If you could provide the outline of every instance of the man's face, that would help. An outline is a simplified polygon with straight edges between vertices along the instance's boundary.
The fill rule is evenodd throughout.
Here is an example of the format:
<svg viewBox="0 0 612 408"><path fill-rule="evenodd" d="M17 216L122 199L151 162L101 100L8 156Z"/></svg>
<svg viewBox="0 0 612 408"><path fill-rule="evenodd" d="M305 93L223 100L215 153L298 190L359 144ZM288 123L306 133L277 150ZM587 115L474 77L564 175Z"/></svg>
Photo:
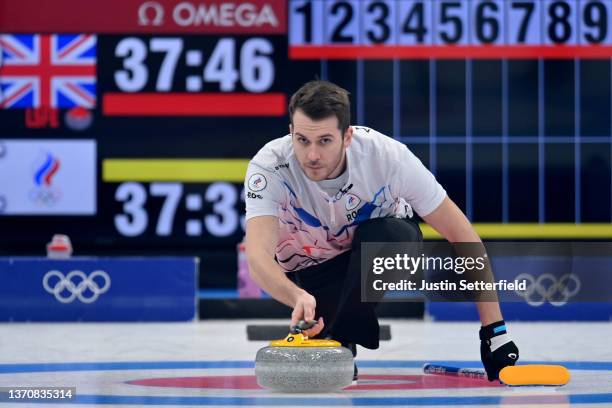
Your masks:
<svg viewBox="0 0 612 408"><path fill-rule="evenodd" d="M294 151L302 169L308 178L314 181L319 181L336 177L340 175L344 166L345 150L349 145L352 137L352 127L348 129L343 136L338 127L338 118L334 115L321 120L312 120L299 109L293 114L293 123L290 127Z"/></svg>

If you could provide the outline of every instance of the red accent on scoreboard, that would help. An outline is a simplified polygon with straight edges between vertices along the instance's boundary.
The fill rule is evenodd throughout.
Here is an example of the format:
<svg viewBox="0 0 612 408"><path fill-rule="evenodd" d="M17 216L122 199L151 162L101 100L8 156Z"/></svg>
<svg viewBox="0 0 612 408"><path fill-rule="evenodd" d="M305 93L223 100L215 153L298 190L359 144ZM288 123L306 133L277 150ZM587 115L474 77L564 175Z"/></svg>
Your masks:
<svg viewBox="0 0 612 408"><path fill-rule="evenodd" d="M318 60L323 59L342 60L365 59L429 59L433 58L446 59L534 59L538 58L571 59L577 58L584 59L606 59L612 57L612 46L489 46L485 45L471 46L387 46L379 45L357 46L347 46L329 45L327 46L290 46L289 51L289 58L295 60Z"/></svg>
<svg viewBox="0 0 612 408"><path fill-rule="evenodd" d="M111 0L99 1L65 0L42 1L38 0L0 0L0 32L11 33L43 33L48 32L71 33L199 33L215 34L236 33L261 34L286 34L286 0L188 0L179 2L174 0Z"/></svg>
<svg viewBox="0 0 612 408"><path fill-rule="evenodd" d="M103 97L103 114L109 116L283 116L286 112L286 98L284 93L264 93L260 94L240 93L214 93L200 94L178 93L106 93Z"/></svg>

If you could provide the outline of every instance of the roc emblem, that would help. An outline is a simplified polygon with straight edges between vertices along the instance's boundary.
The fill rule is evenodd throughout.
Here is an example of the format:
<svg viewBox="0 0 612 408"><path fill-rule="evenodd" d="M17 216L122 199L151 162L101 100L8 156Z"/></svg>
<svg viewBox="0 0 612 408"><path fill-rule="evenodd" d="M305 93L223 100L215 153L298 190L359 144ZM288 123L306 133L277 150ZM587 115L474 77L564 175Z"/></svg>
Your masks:
<svg viewBox="0 0 612 408"><path fill-rule="evenodd" d="M361 202L361 201L356 195L352 194L347 194L346 197L346 210L350 211L358 207Z"/></svg>
<svg viewBox="0 0 612 408"><path fill-rule="evenodd" d="M267 181L265 177L262 174L256 173L249 178L248 182L248 186L250 190L256 192L261 191L265 189L267 185Z"/></svg>

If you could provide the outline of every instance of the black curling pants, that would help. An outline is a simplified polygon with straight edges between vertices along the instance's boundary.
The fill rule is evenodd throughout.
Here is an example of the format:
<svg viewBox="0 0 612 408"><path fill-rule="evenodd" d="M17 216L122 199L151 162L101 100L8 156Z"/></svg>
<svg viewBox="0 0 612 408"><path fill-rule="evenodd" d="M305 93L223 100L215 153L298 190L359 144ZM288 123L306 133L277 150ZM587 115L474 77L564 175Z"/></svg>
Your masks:
<svg viewBox="0 0 612 408"><path fill-rule="evenodd" d="M389 218L376 218L363 222L356 228L351 249L323 263L288 273L287 276L299 286L315 297L317 303L315 319L323 316L325 323L325 330L317 337L330 336L343 344L355 343L370 349L379 348L379 325L375 310L376 302L361 302L361 243L370 242L415 242L422 241L422 234L417 222L411 219Z"/></svg>

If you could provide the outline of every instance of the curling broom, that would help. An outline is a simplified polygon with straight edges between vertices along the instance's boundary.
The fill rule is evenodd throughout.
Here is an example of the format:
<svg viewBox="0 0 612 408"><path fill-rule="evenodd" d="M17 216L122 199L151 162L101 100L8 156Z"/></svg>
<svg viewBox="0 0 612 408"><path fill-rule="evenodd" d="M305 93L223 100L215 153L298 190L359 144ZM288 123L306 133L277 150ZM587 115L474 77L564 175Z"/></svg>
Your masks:
<svg viewBox="0 0 612 408"><path fill-rule="evenodd" d="M570 379L570 373L565 367L558 365L518 365L504 367L499 374L499 378L502 383L512 386L539 385L558 386L567 384ZM455 367L429 363L426 363L423 367L424 373L486 380L487 376L485 372L481 370Z"/></svg>

